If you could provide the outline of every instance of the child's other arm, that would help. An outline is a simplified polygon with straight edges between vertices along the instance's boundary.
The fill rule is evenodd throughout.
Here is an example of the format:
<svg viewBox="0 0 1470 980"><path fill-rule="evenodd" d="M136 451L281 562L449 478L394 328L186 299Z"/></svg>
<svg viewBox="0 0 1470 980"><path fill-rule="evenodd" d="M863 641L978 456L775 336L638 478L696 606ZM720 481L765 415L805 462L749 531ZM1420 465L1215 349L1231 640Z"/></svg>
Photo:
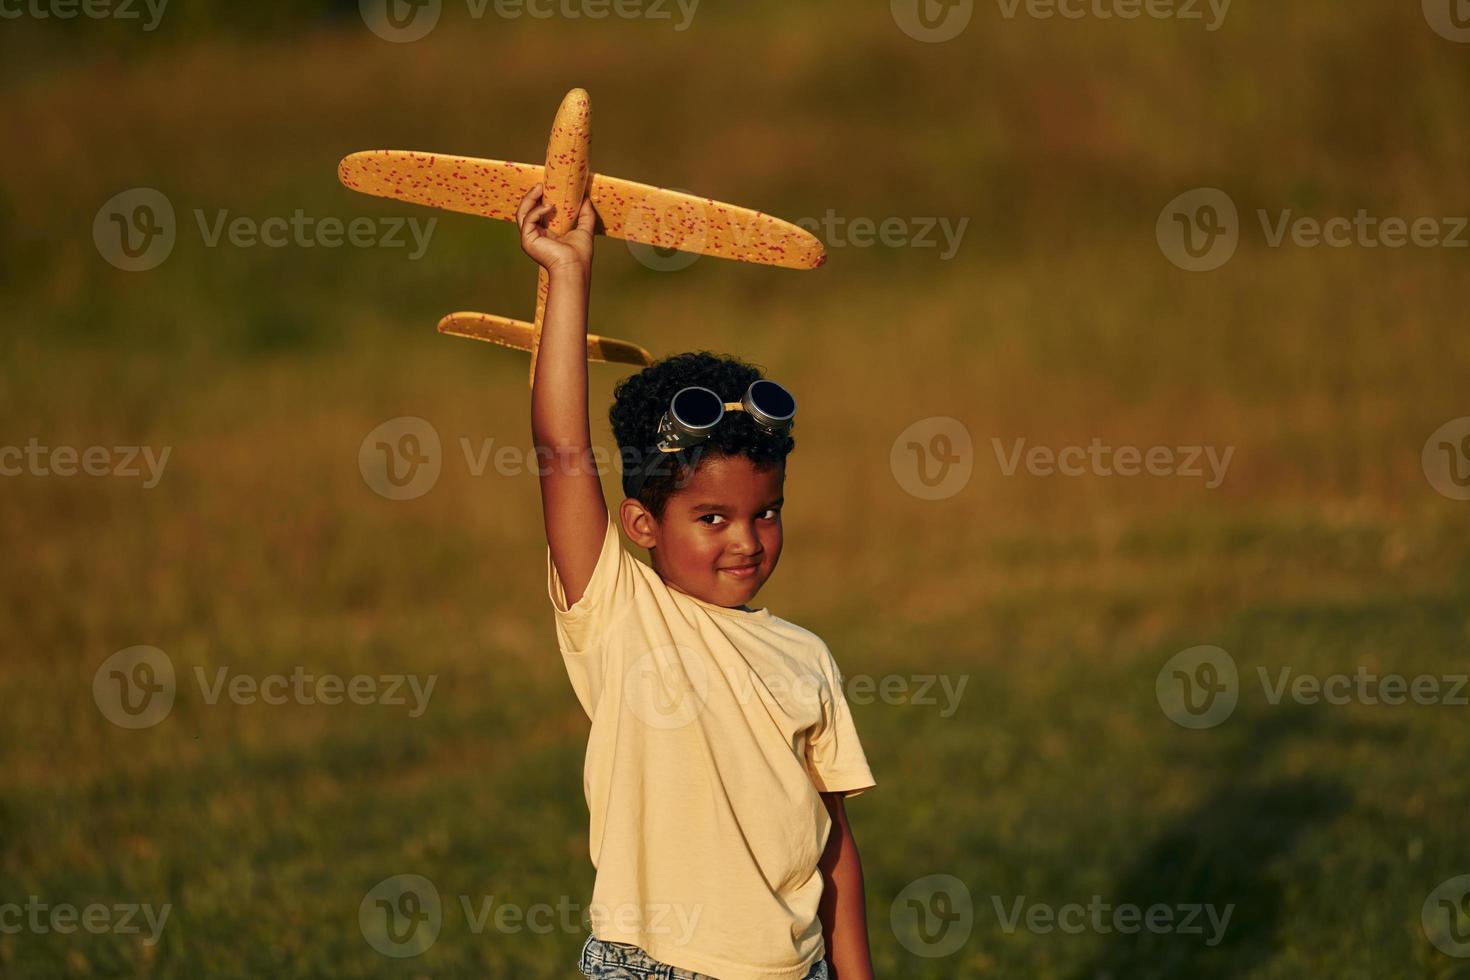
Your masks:
<svg viewBox="0 0 1470 980"><path fill-rule="evenodd" d="M522 201L517 212L523 250L545 269L549 279L549 290L532 388L532 432L540 477L546 538L569 605L579 600L592 576L605 535L608 515L597 468L591 453L587 384L587 314L595 214L590 201L585 199L575 227L560 237L548 234L545 225L553 206L544 202L542 184L535 185Z"/></svg>
<svg viewBox="0 0 1470 980"><path fill-rule="evenodd" d="M842 793L823 793L821 797L832 821L832 828L819 865L824 881L824 890L819 907L826 947L826 957L832 969L833 980L873 980L867 928L863 875L858 849L846 816Z"/></svg>

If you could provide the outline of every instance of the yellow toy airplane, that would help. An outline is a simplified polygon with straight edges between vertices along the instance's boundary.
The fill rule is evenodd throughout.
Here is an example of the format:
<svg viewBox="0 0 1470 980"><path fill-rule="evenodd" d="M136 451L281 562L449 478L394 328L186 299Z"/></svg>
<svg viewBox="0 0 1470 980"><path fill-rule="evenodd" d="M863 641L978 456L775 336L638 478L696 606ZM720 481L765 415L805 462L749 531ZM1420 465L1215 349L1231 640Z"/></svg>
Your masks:
<svg viewBox="0 0 1470 980"><path fill-rule="evenodd" d="M338 168L339 181L350 189L378 196L514 222L519 202L536 183L544 183L544 201L555 206L547 229L554 235L566 234L574 224L585 196L590 197L597 212L599 233L637 243L786 268L809 269L822 265L826 257L822 243L805 229L757 211L589 172L590 104L587 92L579 87L566 94L553 125L545 166L406 151L364 151L344 157ZM531 353L530 381L533 383L550 279L543 268L539 275L535 318L531 323L483 313L451 313L438 323L439 332L492 342ZM651 365L652 355L635 343L587 334L589 360Z"/></svg>

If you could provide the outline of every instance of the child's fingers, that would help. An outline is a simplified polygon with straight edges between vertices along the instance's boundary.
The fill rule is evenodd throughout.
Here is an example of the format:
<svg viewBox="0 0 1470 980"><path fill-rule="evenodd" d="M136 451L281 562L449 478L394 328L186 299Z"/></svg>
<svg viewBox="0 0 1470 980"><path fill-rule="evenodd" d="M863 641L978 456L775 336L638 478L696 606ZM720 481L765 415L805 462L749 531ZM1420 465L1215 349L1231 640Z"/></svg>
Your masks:
<svg viewBox="0 0 1470 980"><path fill-rule="evenodd" d="M590 234L594 233L597 217L596 213L590 198L584 198L582 206L579 212L576 227L578 231L584 231Z"/></svg>
<svg viewBox="0 0 1470 980"><path fill-rule="evenodd" d="M523 234L529 234L531 230L538 227L541 220L554 208L550 203L539 206L530 211L522 218L521 227Z"/></svg>
<svg viewBox="0 0 1470 980"><path fill-rule="evenodd" d="M537 183L528 191L519 204L517 212L517 225L523 224L528 213L533 206L535 201L542 196L543 188L542 183Z"/></svg>

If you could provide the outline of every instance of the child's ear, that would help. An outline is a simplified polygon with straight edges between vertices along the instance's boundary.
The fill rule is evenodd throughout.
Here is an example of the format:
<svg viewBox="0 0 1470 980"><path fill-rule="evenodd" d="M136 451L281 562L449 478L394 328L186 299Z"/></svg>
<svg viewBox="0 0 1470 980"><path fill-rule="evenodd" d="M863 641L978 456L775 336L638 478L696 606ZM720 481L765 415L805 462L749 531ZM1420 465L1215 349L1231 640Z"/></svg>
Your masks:
<svg viewBox="0 0 1470 980"><path fill-rule="evenodd" d="M635 498L625 498L620 505L620 517L624 531L630 540L639 547L650 550L657 546L659 538L659 529L658 522L647 508Z"/></svg>

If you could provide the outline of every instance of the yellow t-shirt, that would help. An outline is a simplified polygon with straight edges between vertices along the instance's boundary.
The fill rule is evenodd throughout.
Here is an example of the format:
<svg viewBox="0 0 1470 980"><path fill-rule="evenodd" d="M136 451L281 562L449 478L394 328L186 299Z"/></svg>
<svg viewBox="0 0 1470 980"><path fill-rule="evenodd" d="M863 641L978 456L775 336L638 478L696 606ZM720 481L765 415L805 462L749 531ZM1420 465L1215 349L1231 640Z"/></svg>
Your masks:
<svg viewBox="0 0 1470 980"><path fill-rule="evenodd" d="M600 940L636 944L658 961L725 980L801 980L825 950L818 908L824 885L818 864L832 825L818 791L854 795L875 785L843 694L842 675L823 640L763 608L749 612L708 603L667 586L654 570L624 549L611 513L601 551L586 592L571 607L548 548L548 592L554 608L558 642L574 691L592 722L584 766L584 790L590 813L590 855L597 872L590 911L592 931Z"/></svg>

